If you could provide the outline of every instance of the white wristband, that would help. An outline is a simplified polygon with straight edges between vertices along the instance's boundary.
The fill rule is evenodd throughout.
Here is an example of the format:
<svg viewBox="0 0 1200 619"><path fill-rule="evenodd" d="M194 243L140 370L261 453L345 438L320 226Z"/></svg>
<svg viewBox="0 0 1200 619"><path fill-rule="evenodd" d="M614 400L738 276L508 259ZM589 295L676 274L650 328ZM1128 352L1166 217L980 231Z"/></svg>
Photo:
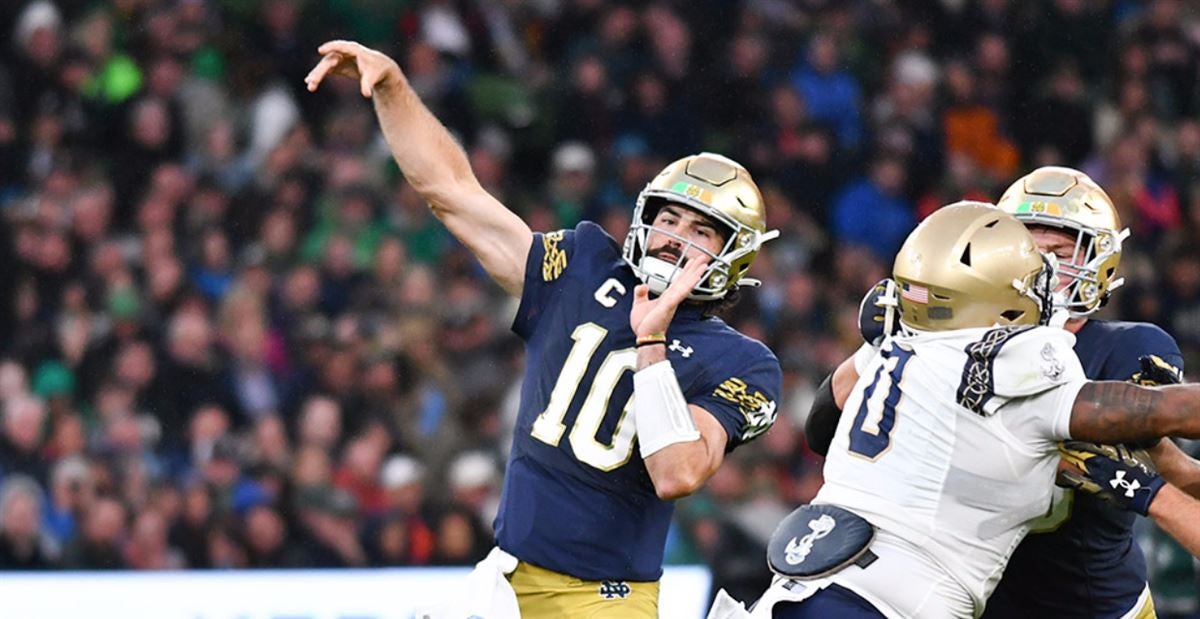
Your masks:
<svg viewBox="0 0 1200 619"><path fill-rule="evenodd" d="M701 437L670 362L663 360L634 373L634 394L633 409L641 456L645 458L672 444L697 440Z"/></svg>

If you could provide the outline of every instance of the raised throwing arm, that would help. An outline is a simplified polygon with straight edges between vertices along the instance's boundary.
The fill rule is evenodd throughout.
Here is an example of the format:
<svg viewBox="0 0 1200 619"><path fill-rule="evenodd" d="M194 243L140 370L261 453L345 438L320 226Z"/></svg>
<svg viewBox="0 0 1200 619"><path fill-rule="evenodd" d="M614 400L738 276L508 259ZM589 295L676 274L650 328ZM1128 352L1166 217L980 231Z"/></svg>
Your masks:
<svg viewBox="0 0 1200 619"><path fill-rule="evenodd" d="M523 286L525 265L533 237L528 225L488 193L480 184L470 167L467 156L446 129L419 99L395 61L384 54L351 41L330 41L317 48L322 58L305 79L309 91L315 91L328 75L337 75L358 81L362 95L373 100L379 123L396 162L410 184L429 204L435 214L458 240L468 247L495 281L513 296L520 296Z"/></svg>

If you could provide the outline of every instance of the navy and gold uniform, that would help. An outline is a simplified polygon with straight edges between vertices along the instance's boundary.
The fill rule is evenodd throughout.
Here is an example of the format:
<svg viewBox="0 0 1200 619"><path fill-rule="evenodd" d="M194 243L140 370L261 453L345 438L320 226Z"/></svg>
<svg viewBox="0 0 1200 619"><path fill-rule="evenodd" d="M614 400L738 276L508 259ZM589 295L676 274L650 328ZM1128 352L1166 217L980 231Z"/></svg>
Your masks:
<svg viewBox="0 0 1200 619"><path fill-rule="evenodd" d="M1146 563L1131 531L1136 513L1117 509L1094 496L1072 492L1060 505L1055 514L1036 526L1016 550L997 589L988 602L984 618L1074 617L1091 618L1150 617L1154 614L1151 603L1144 593L1147 589ZM1090 380L1129 380L1140 371L1139 357L1154 355L1182 370L1182 356L1174 339L1158 327L1147 323L1089 320L1076 335L1075 350Z"/></svg>
<svg viewBox="0 0 1200 619"><path fill-rule="evenodd" d="M496 524L497 545L526 564L585 581L608 581L610 597L628 592L622 587L659 580L672 505L659 499L636 446L636 430L630 405L637 354L629 320L634 287L641 283L622 256L621 247L597 225L584 221L576 229L535 235L526 268L523 292L513 329L526 343L526 365L518 418ZM737 332L717 318L704 316L702 304L681 304L668 331L668 355L687 401L710 412L728 432L727 450L755 438L773 423L781 379L780 363L764 345ZM512 580L519 597L522 593L516 577ZM598 599L603 595L593 589L590 595Z"/></svg>

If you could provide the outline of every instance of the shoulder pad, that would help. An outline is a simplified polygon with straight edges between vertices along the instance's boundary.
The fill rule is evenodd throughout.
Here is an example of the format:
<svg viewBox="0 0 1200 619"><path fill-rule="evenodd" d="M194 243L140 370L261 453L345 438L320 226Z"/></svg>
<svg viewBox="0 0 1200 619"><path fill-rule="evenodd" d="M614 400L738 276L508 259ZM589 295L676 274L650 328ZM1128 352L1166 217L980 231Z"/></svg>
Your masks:
<svg viewBox="0 0 1200 619"><path fill-rule="evenodd" d="M1085 378L1081 365L1074 351L1075 336L1065 330L1047 327L1037 327L1030 329L1017 331L1005 340L993 340L994 346L988 346L984 342L971 353L973 360L984 360L989 356L994 357L994 381L996 394L1002 397L1020 397L1034 395L1068 382Z"/></svg>

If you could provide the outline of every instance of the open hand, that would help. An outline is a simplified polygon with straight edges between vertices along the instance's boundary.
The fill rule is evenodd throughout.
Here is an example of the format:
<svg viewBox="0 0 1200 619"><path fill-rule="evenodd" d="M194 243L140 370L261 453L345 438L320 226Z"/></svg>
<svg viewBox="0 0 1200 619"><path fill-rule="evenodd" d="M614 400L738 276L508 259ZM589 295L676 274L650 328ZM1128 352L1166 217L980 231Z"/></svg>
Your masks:
<svg viewBox="0 0 1200 619"><path fill-rule="evenodd" d="M645 284L638 285L635 289L630 318L630 323L637 338L659 333L665 333L679 305L685 300L705 274L709 261L708 256L699 256L687 260L681 271L675 275L667 289L658 298L649 299L649 286Z"/></svg>
<svg viewBox="0 0 1200 619"><path fill-rule="evenodd" d="M386 55L355 42L334 39L321 45L317 50L323 57L304 79L309 92L315 92L327 75L338 75L359 81L362 97L370 98L376 88L399 82L404 76L395 61Z"/></svg>

